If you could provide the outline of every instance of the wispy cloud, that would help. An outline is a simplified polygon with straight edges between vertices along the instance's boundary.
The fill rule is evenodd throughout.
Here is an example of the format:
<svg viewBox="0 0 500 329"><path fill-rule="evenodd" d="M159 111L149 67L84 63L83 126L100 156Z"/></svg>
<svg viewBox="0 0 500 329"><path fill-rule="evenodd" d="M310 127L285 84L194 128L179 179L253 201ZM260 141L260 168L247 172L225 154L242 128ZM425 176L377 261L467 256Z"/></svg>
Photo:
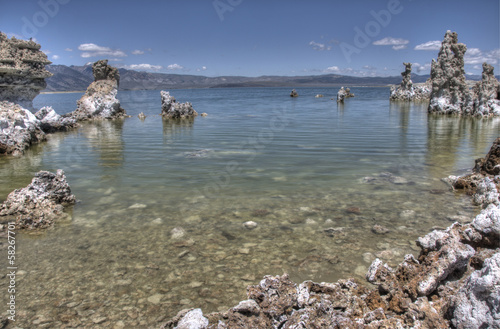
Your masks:
<svg viewBox="0 0 500 329"><path fill-rule="evenodd" d="M57 60L61 57L60 56L55 54L55 55L52 56L51 59L56 60Z"/></svg>
<svg viewBox="0 0 500 329"><path fill-rule="evenodd" d="M178 64L171 64L167 66L166 69L169 70L179 70L184 69L184 67Z"/></svg>
<svg viewBox="0 0 500 329"><path fill-rule="evenodd" d="M127 55L126 53L121 50L117 49L114 49L107 47L100 46L93 43L85 43L87 44L83 44L79 45L78 50L83 51L82 55L80 56L84 58L95 57L100 57L104 56L113 57L126 57Z"/></svg>
<svg viewBox="0 0 500 329"><path fill-rule="evenodd" d="M471 48L466 51L464 58L465 64L476 65L483 64L481 63L487 62L488 64L495 65L499 63L500 53L500 49L496 49L489 51L483 51L477 48Z"/></svg>
<svg viewBox="0 0 500 329"><path fill-rule="evenodd" d="M140 50L133 50L131 53L134 55L141 55L145 53L144 51Z"/></svg>
<svg viewBox="0 0 500 329"><path fill-rule="evenodd" d="M202 68L199 68L195 70L198 71L198 72L207 70L207 67L206 66L202 66Z"/></svg>
<svg viewBox="0 0 500 329"><path fill-rule="evenodd" d="M440 50L441 46L441 41L437 40L433 40L435 41L429 41L415 46L414 50L435 51L438 50Z"/></svg>
<svg viewBox="0 0 500 329"><path fill-rule="evenodd" d="M313 49L319 51L323 51L327 50L327 51L331 50L331 46L328 46L324 44L315 42L316 41L311 41L309 44Z"/></svg>
<svg viewBox="0 0 500 329"><path fill-rule="evenodd" d="M70 52L72 52L74 50L70 48L66 48L63 50Z"/></svg>
<svg viewBox="0 0 500 329"><path fill-rule="evenodd" d="M378 40L374 41L372 45L381 46L391 46L395 50L399 50L406 49L409 42L409 40L404 39L400 38L386 37L385 38Z"/></svg>
<svg viewBox="0 0 500 329"><path fill-rule="evenodd" d="M153 71L158 71L164 68L162 67L164 66L148 64L142 63L144 64L135 64L127 65L123 66L124 68L132 70Z"/></svg>
<svg viewBox="0 0 500 329"><path fill-rule="evenodd" d="M348 67L349 68L340 68L337 66L332 66L320 71L323 73L332 73L342 75L346 75L364 77L370 77L377 76L376 69L377 68L369 66L365 66L364 65L363 70L356 70L352 68Z"/></svg>

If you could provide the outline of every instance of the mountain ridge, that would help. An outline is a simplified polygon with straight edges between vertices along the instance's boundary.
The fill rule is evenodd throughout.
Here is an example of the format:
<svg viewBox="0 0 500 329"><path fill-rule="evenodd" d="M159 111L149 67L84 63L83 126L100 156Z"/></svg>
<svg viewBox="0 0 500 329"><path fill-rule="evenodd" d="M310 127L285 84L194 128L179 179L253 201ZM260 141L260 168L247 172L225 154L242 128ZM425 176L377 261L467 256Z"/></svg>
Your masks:
<svg viewBox="0 0 500 329"><path fill-rule="evenodd" d="M119 90L150 90L173 89L208 88L253 87L286 87L295 88L302 87L381 86L400 84L402 80L401 76L375 77L361 77L333 74L298 76L272 76L268 75L256 77L232 76L209 77L200 75L157 73L131 70L120 68L120 83ZM85 91L93 80L92 69L91 65L80 66L50 65L46 68L54 75L46 79L47 85L46 92ZM428 79L430 75L422 75L412 74L412 82L421 83ZM480 80L481 76L467 76L472 80Z"/></svg>

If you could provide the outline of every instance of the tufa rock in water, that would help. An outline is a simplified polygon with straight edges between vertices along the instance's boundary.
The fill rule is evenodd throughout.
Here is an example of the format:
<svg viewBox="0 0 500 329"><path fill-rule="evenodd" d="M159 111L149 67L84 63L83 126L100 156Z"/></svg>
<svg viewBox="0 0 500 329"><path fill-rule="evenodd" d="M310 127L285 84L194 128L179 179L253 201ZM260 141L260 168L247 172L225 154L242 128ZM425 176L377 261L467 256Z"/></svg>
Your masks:
<svg viewBox="0 0 500 329"><path fill-rule="evenodd" d="M35 113L35 117L39 120L39 125L40 129L46 133L52 133L60 131L66 131L77 126L76 118L73 118L71 113L62 116L56 113L54 109L49 106L45 106Z"/></svg>
<svg viewBox="0 0 500 329"><path fill-rule="evenodd" d="M45 134L40 127L40 123L34 114L18 105L7 101L0 101L0 154L8 154L16 156L22 155L25 149L35 143L45 140L46 138Z"/></svg>
<svg viewBox="0 0 500 329"><path fill-rule="evenodd" d="M64 205L75 204L75 196L72 194L63 171L59 169L56 174L46 171L41 171L37 173L30 184L26 187L21 189L17 189L9 194L5 202L0 207L0 217L15 218L16 228L24 229L45 228L51 226L55 220L64 215L63 213Z"/></svg>
<svg viewBox="0 0 500 329"><path fill-rule="evenodd" d="M161 91L161 96L162 110L161 115L165 118L172 118L176 119L183 118L192 118L197 116L198 114L193 108L191 103L188 102L184 103L177 103L174 97L170 95L168 91Z"/></svg>
<svg viewBox="0 0 500 329"><path fill-rule="evenodd" d="M397 101L395 100L407 101L411 101L428 100L430 95L431 88L427 83L419 86L413 85L411 78L411 71L412 63L403 63L405 66L405 71L401 73L403 79L399 87L395 88L394 85L391 89L390 100Z"/></svg>
<svg viewBox="0 0 500 329"><path fill-rule="evenodd" d="M290 94L290 97L298 97L299 95L295 89L293 89Z"/></svg>
<svg viewBox="0 0 500 329"><path fill-rule="evenodd" d="M473 107L473 99L472 94L466 83L464 65L464 56L467 49L466 45L458 42L458 37L456 32L447 31L444 37L438 57L436 62L433 58L431 65L431 71L432 91L430 97L430 103L428 109L428 113L457 114L468 114L472 113Z"/></svg>
<svg viewBox="0 0 500 329"><path fill-rule="evenodd" d="M354 96L354 94L350 92L350 88L347 88L341 87L337 94L337 102L339 102L343 103L345 98L355 97Z"/></svg>
<svg viewBox="0 0 500 329"><path fill-rule="evenodd" d="M116 97L118 91L119 79L119 73L117 69L108 65L108 60L99 60L93 64L94 82L90 84L85 93L77 103L77 109L71 115L78 121L96 119L111 119L120 118L125 116L125 110L121 106L119 101Z"/></svg>
<svg viewBox="0 0 500 329"><path fill-rule="evenodd" d="M474 99L474 109L473 114L482 116L495 115L500 115L500 84L494 75L494 67L484 62L483 65L482 80L476 83L477 84L473 87Z"/></svg>
<svg viewBox="0 0 500 329"><path fill-rule="evenodd" d="M45 79L53 75L45 69L45 65L51 64L46 55L40 50L41 46L32 40L28 41L16 39L14 36L10 40L5 33L0 32L0 101L7 101L19 104L23 107L29 110L33 110L33 100L46 86Z"/></svg>

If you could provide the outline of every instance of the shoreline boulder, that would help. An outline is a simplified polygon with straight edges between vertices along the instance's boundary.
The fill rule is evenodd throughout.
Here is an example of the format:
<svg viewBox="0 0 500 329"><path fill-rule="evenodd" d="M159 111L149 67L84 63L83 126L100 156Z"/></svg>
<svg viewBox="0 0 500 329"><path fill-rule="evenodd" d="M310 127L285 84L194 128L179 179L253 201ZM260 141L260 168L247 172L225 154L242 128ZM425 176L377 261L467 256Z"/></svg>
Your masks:
<svg viewBox="0 0 500 329"><path fill-rule="evenodd" d="M99 60L92 65L93 71L94 81L90 84L85 93L77 103L77 109L70 114L78 121L98 119L110 119L121 118L126 115L125 110L121 107L120 102L116 97L118 91L119 81L119 74L118 69L108 65L108 60Z"/></svg>
<svg viewBox="0 0 500 329"><path fill-rule="evenodd" d="M75 197L72 193L63 171L60 168L55 174L47 171L42 171L38 172L27 187L15 190L8 195L6 200L0 206L0 219L15 220L16 229L27 229L46 228L52 225L56 219L63 217L64 206L70 205L75 203Z"/></svg>
<svg viewBox="0 0 500 329"><path fill-rule="evenodd" d="M174 119L191 118L196 117L198 114L193 108L191 103L188 102L184 103L177 103L174 97L170 95L169 91L161 91L160 96L161 94L161 99L162 109L161 114L163 118L170 118Z"/></svg>

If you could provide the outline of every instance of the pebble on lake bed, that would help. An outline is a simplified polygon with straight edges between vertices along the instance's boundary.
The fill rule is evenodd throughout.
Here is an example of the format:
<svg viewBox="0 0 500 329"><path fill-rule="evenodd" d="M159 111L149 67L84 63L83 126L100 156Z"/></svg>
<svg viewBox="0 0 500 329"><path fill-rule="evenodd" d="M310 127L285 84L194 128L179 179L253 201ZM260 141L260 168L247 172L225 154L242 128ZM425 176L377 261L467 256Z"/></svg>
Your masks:
<svg viewBox="0 0 500 329"><path fill-rule="evenodd" d="M385 234L389 232L389 231L390 230L385 227L377 224L372 227L371 231L376 234Z"/></svg>
<svg viewBox="0 0 500 329"><path fill-rule="evenodd" d="M243 222L244 227L251 230L252 229L253 229L257 228L258 224L256 222L252 221L248 221L244 223Z"/></svg>

